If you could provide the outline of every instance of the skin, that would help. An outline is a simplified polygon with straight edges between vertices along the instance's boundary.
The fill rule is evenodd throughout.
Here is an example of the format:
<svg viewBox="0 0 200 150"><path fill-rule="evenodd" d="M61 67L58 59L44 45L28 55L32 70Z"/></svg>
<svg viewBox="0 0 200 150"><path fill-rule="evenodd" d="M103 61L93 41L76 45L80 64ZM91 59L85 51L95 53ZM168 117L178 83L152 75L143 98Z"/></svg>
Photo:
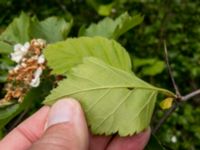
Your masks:
<svg viewBox="0 0 200 150"><path fill-rule="evenodd" d="M80 105L76 100L70 99L62 99L55 103L51 108L47 106L43 107L30 117L19 125L4 138L0 142L0 149L13 150L28 150L26 149L35 150L72 150L123 150L121 149L130 150L142 150L147 143L150 135L150 131L149 129L139 134L132 136L127 137L111 136L95 136L90 133L88 129L84 115Z"/></svg>

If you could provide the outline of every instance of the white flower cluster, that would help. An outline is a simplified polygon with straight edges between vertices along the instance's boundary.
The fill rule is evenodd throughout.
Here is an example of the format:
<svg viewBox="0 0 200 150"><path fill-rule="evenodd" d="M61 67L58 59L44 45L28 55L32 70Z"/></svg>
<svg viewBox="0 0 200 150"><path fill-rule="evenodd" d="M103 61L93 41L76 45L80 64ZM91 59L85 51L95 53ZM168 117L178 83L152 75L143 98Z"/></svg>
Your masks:
<svg viewBox="0 0 200 150"><path fill-rule="evenodd" d="M41 48L45 46L46 44L46 42L44 40L40 39L33 39L31 43L27 42L23 45L22 44L18 44L14 45L14 51L15 52L11 53L11 59L18 64L12 69L17 72L21 68L23 68L28 67L26 63L26 62L28 59L37 60L37 63L38 67L33 74L33 76L32 80L31 80L29 85L32 87L38 87L40 83L40 76L42 75L43 69L42 67L39 67L45 63L45 59L43 54L42 53L38 54L31 54L31 56L27 56L30 58L27 58L26 56L29 52L31 46L35 47L39 47Z"/></svg>

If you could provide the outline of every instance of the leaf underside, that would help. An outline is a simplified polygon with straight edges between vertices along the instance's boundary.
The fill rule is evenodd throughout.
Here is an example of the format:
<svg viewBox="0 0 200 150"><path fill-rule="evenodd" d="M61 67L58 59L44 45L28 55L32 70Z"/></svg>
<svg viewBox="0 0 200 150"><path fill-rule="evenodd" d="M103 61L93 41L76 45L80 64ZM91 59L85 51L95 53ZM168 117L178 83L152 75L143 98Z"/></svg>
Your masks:
<svg viewBox="0 0 200 150"><path fill-rule="evenodd" d="M149 126L150 121L158 91L158 89L143 81L138 78L133 74L113 67L96 58L91 57L84 59L83 63L72 69L72 71L68 74L68 78L60 82L57 88L54 89L44 102L46 104L53 104L57 99L65 97L72 97L79 100L85 112L88 123L91 128L92 132L96 134L102 134L109 135L117 133L121 136L126 136L141 132L143 130Z"/></svg>

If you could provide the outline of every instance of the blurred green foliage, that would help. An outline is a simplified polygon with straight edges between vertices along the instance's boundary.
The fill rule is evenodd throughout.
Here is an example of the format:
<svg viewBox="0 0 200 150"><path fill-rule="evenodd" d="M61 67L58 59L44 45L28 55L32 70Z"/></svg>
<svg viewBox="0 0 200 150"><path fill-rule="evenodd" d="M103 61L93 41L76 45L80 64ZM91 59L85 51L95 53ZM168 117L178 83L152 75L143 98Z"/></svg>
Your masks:
<svg viewBox="0 0 200 150"><path fill-rule="evenodd" d="M2 14L0 17L0 32L4 31L5 27L16 17L23 11L32 16L37 16L41 20L51 16L59 16L69 20L73 17L73 26L68 36L74 37L80 34L79 29L82 27L86 28L90 27L91 23L97 23L103 19L106 16L114 19L127 11L131 15L139 14L144 15L144 19L143 23L119 37L119 41L124 45L131 55L133 60L134 70L140 77L158 86L161 86L173 90L173 88L164 61L163 39L167 42L170 63L173 70L173 74L181 92L184 95L200 87L200 5L200 1L196 0L139 0L78 0L45 0L41 1L37 0L33 1L13 0L4 0L0 2L0 13ZM200 120L200 97L196 97L191 100L182 104L160 129L156 134L156 135L163 145L168 149L188 149L195 150L200 149ZM9 65L5 65L4 62L11 65L7 56L7 54L1 54L0 59L0 66L1 80L6 77L1 75L4 74ZM154 126L162 116L164 112L157 106L152 122L152 126ZM0 84L0 88L2 88L4 84Z"/></svg>

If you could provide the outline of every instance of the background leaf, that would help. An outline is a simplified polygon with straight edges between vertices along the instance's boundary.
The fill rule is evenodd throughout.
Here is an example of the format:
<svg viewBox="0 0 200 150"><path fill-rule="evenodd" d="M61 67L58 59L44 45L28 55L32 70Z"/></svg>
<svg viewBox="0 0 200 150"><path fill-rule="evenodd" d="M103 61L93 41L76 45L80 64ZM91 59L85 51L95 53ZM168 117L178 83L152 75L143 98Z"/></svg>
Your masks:
<svg viewBox="0 0 200 150"><path fill-rule="evenodd" d="M83 34L80 36L92 36L90 37L97 36L102 36L104 37L116 39L129 30L139 24L143 21L143 17L140 15L129 16L127 12L124 13L114 20L108 17L100 21L96 24L92 24L83 32L84 31L80 32Z"/></svg>
<svg viewBox="0 0 200 150"><path fill-rule="evenodd" d="M86 3L91 6L97 11L99 15L106 16L107 16L111 13L112 7L114 3L113 4L112 0L86 0Z"/></svg>
<svg viewBox="0 0 200 150"><path fill-rule="evenodd" d="M44 39L49 43L51 43L64 40L67 36L72 26L72 19L70 22L66 22L63 18L54 17L50 17L40 22L39 20L35 19L32 21L31 28L31 37L36 38L40 38Z"/></svg>
<svg viewBox="0 0 200 150"><path fill-rule="evenodd" d="M7 28L0 36L0 40L4 40L14 43L23 43L30 40L29 37L30 17L24 13L22 12L20 16L18 17L20 18L15 18L13 21Z"/></svg>
<svg viewBox="0 0 200 150"><path fill-rule="evenodd" d="M55 44L51 44L45 49L44 53L49 65L53 70L53 73L58 74L63 74L70 70L73 67L78 64L82 63L82 61L84 57L93 56L101 59L107 63L113 66L121 69L127 71L131 72L131 63L130 58L128 54L124 48L119 44L113 40L109 40L105 38L101 37L96 37L92 38L88 37L81 37L79 38L67 39L67 40L63 42L59 42Z"/></svg>
<svg viewBox="0 0 200 150"><path fill-rule="evenodd" d="M13 47L9 44L6 43L2 41L0 41L0 54L7 54L7 55L11 53L13 51Z"/></svg>
<svg viewBox="0 0 200 150"><path fill-rule="evenodd" d="M60 82L57 88L53 90L43 103L48 104L52 104L58 99L64 97L72 97L80 101L85 112L87 119L88 123L91 127L92 132L96 134L104 134L109 135L117 133L121 136L125 136L140 132L149 126L155 103L158 91L161 91L173 96L171 92L161 89L155 87L143 81L138 78L133 74L113 67L106 64L102 61L98 59L94 58L88 58L83 61L83 64L76 66L78 67L73 68L71 73L69 73L67 78Z"/></svg>
<svg viewBox="0 0 200 150"><path fill-rule="evenodd" d="M159 60L155 58L139 58L135 57L132 59L134 71L138 73L138 76L154 76L160 73L165 69L165 65L164 61Z"/></svg>
<svg viewBox="0 0 200 150"><path fill-rule="evenodd" d="M18 19L16 17L13 21L0 36L0 40L4 40L14 44L17 43L22 43L22 44L34 38L42 38L48 42L49 43L51 43L59 41L66 39L66 38L68 34L71 29L73 23L72 18L68 23L64 18L56 17L50 17L42 21L39 21L36 17L30 18L26 13L22 12Z"/></svg>
<svg viewBox="0 0 200 150"><path fill-rule="evenodd" d="M13 47L9 44L2 41L0 41L0 83L3 82L5 82L7 78L7 76L8 70L12 68L12 66L14 63L15 62L11 61L9 55L13 49Z"/></svg>

